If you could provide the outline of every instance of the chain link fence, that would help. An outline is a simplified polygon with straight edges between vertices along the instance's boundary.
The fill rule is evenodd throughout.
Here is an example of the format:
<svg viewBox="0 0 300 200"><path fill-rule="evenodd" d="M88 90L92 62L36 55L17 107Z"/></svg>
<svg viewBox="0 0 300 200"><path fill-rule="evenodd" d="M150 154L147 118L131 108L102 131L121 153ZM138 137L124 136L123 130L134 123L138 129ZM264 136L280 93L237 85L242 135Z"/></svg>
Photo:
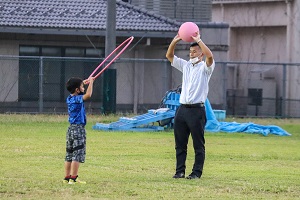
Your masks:
<svg viewBox="0 0 300 200"><path fill-rule="evenodd" d="M70 77L79 77L83 79L87 78L103 60L94 58L54 57L17 56L0 56L0 85L1 89L0 100L0 113L12 112L41 113L66 113L67 111L65 100L69 94L66 89L65 84ZM148 109L153 108L157 108L166 91L173 87L170 74L171 68L168 61L164 59L143 59L139 60L127 59L117 59L94 83L94 91L91 99L85 103L87 112L92 113L104 113L106 109L113 112L144 112ZM111 106L115 104L115 107Z"/></svg>
<svg viewBox="0 0 300 200"><path fill-rule="evenodd" d="M270 63L230 62L216 62L216 67L210 81L209 99L214 109L226 110L226 115L237 116L260 117L300 117L300 103L299 82L300 64ZM0 56L0 113L67 113L65 100L69 94L65 87L65 83L71 77L87 78L103 60L98 58L50 57L18 56ZM162 99L167 91L178 87L181 83L181 72L173 68L166 59L123 59L116 60L94 83L94 91L91 99L85 103L87 112L93 114L114 112L121 113L143 113L150 109L158 108Z"/></svg>
<svg viewBox="0 0 300 200"><path fill-rule="evenodd" d="M300 117L300 100L299 102L300 96L298 91L299 89L299 83L300 63L268 63L246 62L227 62L222 64L225 69L224 71L226 94L226 108L227 115L237 116L264 117L280 117L284 118L289 117Z"/></svg>

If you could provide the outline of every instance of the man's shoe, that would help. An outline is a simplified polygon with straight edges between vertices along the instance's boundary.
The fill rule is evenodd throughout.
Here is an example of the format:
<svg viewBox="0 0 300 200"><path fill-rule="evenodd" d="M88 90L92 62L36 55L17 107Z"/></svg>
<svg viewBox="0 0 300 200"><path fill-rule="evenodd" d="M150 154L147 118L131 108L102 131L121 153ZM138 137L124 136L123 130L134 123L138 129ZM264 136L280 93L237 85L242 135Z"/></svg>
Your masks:
<svg viewBox="0 0 300 200"><path fill-rule="evenodd" d="M176 179L181 178L185 178L185 174L182 172L181 173L177 173L172 177Z"/></svg>
<svg viewBox="0 0 300 200"><path fill-rule="evenodd" d="M185 178L188 179L199 179L201 177L199 177L195 174L191 173L190 175Z"/></svg>

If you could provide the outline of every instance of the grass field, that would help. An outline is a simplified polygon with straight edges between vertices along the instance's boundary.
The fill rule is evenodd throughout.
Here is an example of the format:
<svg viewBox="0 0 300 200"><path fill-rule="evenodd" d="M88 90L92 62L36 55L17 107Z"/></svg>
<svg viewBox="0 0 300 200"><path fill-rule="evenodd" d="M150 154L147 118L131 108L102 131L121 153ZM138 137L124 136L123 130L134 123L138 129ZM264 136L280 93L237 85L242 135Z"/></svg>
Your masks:
<svg viewBox="0 0 300 200"><path fill-rule="evenodd" d="M97 122L102 122L106 123L117 118L117 116L88 116L87 133L87 153L86 162L80 166L79 174L81 179L87 181L87 185L63 185L62 180L64 175L65 133L68 125L67 116L61 115L0 115L0 199L221 199L300 199L300 119L227 119L228 121L249 122L270 125L278 125L293 135L284 137L272 135L265 137L261 135L241 133L206 133L206 158L203 175L200 180L172 179L175 169L175 157L174 142L172 130L163 132L105 132L92 130L92 126ZM193 150L190 142L187 163L187 174L191 170L193 162Z"/></svg>

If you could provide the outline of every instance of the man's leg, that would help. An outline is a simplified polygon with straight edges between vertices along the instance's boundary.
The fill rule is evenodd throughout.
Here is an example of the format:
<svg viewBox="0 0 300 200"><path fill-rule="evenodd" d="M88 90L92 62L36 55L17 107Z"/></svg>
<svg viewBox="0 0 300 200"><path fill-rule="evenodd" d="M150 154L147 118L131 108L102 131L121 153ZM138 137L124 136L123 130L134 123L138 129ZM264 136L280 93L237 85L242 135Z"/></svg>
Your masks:
<svg viewBox="0 0 300 200"><path fill-rule="evenodd" d="M192 173L196 175L197 177L201 177L203 169L205 158L205 143L204 132L206 121L205 107L201 108L195 108L196 112L194 110L192 115L191 113L191 121L189 121L189 124L191 129L191 133L193 141L193 145L195 154L195 159L193 168Z"/></svg>
<svg viewBox="0 0 300 200"><path fill-rule="evenodd" d="M188 127L185 121L185 108L181 106L178 109L174 119L174 135L175 139L176 159L176 174L180 173L184 173L185 175L186 164L187 150L188 140L190 132Z"/></svg>

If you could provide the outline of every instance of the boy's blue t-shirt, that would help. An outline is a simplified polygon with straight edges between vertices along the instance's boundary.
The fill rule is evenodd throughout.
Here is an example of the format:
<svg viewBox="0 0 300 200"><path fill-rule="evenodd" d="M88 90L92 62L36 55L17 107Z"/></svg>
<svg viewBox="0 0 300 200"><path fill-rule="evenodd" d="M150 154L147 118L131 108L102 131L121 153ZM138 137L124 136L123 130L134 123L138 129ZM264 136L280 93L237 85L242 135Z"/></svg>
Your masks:
<svg viewBox="0 0 300 200"><path fill-rule="evenodd" d="M83 95L74 95L76 96L69 95L66 100L67 106L68 104L69 122L71 124L79 124L86 125L86 117L84 103L83 99Z"/></svg>

